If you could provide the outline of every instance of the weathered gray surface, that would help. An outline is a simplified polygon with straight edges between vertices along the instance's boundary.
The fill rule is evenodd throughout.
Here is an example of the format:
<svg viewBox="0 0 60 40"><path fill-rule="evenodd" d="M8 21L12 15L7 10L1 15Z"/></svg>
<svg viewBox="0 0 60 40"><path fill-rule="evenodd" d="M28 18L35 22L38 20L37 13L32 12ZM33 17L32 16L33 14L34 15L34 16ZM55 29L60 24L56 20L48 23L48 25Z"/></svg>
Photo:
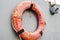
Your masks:
<svg viewBox="0 0 60 40"><path fill-rule="evenodd" d="M13 30L11 25L11 16L14 10L14 9L16 6L17 5L22 2L22 0L0 0L0 40L17 40L18 39L14 31ZM60 10L59 10L59 13L57 15L52 16L49 14L49 7L48 7L48 3L46 3L45 1L42 0L38 0L38 1L37 0L32 0L32 2L35 2L39 6L40 9L44 15L44 18L45 18L47 25L46 26L42 37L41 40L60 40ZM33 32L36 28L37 25L36 25L37 22L36 22L36 19L35 16L33 14L31 14L32 16L30 17L29 14L26 14L30 12L25 12L24 16L23 16L24 20L23 20L24 23L23 23L23 25L28 31L32 31ZM23 0L24 2L25 0ZM33 22L31 23L31 21ZM30 18L30 19L29 18ZM39 40L40 40L40 39Z"/></svg>

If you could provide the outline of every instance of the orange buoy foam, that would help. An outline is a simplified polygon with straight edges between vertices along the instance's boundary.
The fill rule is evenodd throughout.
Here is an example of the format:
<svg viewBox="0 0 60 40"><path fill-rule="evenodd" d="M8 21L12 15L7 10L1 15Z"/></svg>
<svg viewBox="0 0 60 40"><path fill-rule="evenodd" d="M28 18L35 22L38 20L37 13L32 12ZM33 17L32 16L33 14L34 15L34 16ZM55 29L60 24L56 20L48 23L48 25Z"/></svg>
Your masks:
<svg viewBox="0 0 60 40"><path fill-rule="evenodd" d="M42 14L40 10L35 3L33 3L30 1L25 1L21 3L15 8L15 9L12 16L12 22L14 30L19 34L19 38L20 37L24 40L36 40L40 37L42 36L44 29L44 25L45 27L46 23ZM35 32L29 32L25 30L27 29L24 29L23 25L22 27L22 16L24 11L28 9L32 10L36 13L38 20L38 26Z"/></svg>

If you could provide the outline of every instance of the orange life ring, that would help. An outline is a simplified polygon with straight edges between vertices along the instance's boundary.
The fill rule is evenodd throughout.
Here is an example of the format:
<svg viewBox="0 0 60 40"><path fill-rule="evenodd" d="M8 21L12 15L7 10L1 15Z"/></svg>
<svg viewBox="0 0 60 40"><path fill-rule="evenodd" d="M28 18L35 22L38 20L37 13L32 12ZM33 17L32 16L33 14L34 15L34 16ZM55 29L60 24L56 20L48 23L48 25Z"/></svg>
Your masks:
<svg viewBox="0 0 60 40"><path fill-rule="evenodd" d="M36 5L36 4L29 1L25 1L21 3L16 7L16 8L13 13L12 18L12 22L14 30L19 34L19 38L20 37L24 40L36 40L40 37L41 37L43 33L44 27L46 24L46 23L40 10ZM22 28L22 15L25 10L26 10L29 9L35 11L38 18L38 26L35 32L30 32L26 31L26 28L25 30L23 26Z"/></svg>

